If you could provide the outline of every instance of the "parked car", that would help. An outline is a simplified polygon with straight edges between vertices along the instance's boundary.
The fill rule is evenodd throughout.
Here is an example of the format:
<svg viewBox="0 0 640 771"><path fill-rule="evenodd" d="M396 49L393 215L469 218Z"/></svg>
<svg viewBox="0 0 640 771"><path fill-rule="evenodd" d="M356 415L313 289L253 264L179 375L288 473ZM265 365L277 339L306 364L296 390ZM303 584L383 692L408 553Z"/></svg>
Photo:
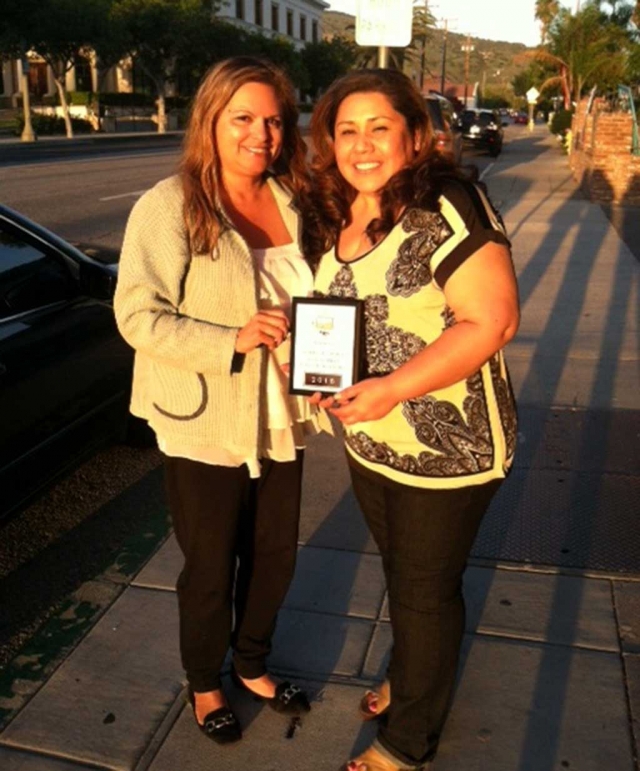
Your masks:
<svg viewBox="0 0 640 771"><path fill-rule="evenodd" d="M425 105L431 121L436 141L436 146L440 152L450 156L456 163L460 163L462 152L462 138L458 127L458 123L452 103L440 94L430 93L425 96Z"/></svg>
<svg viewBox="0 0 640 771"><path fill-rule="evenodd" d="M528 122L528 116L524 113L520 112L516 112L513 117L513 123L516 124L526 125Z"/></svg>
<svg viewBox="0 0 640 771"><path fill-rule="evenodd" d="M493 157L498 156L502 149L503 141L503 131L501 118L497 111L486 109L477 109L473 110L464 110L461 115L459 124L464 141L485 150Z"/></svg>
<svg viewBox="0 0 640 771"><path fill-rule="evenodd" d="M109 439L123 436L128 426L128 406L133 355L118 333L111 305L117 274L117 265L103 263L7 207L0 206L0 517L22 506L54 478Z"/></svg>

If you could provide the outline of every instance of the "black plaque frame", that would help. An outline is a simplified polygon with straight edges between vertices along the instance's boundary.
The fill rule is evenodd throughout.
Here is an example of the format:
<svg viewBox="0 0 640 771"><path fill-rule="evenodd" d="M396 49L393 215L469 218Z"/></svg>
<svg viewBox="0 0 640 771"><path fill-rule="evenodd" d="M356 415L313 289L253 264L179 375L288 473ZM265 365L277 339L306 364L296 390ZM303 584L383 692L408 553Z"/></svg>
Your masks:
<svg viewBox="0 0 640 771"><path fill-rule="evenodd" d="M293 297L292 301L291 322L291 343L289 393L307 396L317 392L327 395L337 393L358 381L361 377L364 343L364 305L362 300L351 298L321 297ZM345 376L337 386L324 382L314 382L304 387L294 387L294 382L298 379L296 367L301 366L299 362L302 357L300 349L302 344L298 313L300 307L309 305L326 306L347 306L353 308L353 332L354 348L349 371L342 373L308 373L313 376L332 378L339 374Z"/></svg>

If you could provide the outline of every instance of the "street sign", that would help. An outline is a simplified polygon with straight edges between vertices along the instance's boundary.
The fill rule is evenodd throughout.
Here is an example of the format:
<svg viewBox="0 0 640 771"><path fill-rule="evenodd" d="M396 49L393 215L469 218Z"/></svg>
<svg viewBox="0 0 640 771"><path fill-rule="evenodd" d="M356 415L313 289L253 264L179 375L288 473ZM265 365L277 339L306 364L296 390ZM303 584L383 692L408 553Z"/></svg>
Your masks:
<svg viewBox="0 0 640 771"><path fill-rule="evenodd" d="M530 104L535 104L537 100L541 93L535 87L531 87L526 93L527 102Z"/></svg>
<svg viewBox="0 0 640 771"><path fill-rule="evenodd" d="M411 42L413 7L413 0L358 0L356 14L356 43L361 46L405 47Z"/></svg>

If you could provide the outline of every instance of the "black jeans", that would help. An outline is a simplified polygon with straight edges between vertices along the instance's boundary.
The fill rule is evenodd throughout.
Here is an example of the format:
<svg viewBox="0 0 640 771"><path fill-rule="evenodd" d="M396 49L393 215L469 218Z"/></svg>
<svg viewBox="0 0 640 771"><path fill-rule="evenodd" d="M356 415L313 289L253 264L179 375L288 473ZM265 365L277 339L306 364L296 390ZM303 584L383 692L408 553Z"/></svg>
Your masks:
<svg viewBox="0 0 640 771"><path fill-rule="evenodd" d="M230 468L170 457L165 457L165 479L175 535L184 557L184 565L177 582L180 626L180 652L188 681L195 692L206 692L220 687L220 671L230 644L233 649L234 665L241 676L254 679L266 673L265 660L270 651L278 611L288 590L295 568L299 522L303 453L299 452L295 461L281 463L262 459L260 479L251 479L246 466Z"/></svg>
<svg viewBox="0 0 640 771"><path fill-rule="evenodd" d="M391 703L387 718L380 728L377 741L382 748L403 764L417 766L433 757L449 708L454 686L465 617L462 589L462 578L470 551L483 515L502 480L497 480L481 485L449 490L422 489L399 484L365 470L350 459L350 470L354 491L381 554L389 597L389 607L393 638L393 647L388 673L391 686Z"/></svg>

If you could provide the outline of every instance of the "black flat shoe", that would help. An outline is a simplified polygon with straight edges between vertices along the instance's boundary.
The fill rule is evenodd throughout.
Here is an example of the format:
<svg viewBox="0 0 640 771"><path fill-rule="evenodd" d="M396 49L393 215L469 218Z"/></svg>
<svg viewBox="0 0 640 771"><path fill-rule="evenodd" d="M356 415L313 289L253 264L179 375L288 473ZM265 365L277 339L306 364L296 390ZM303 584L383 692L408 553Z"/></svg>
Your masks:
<svg viewBox="0 0 640 771"><path fill-rule="evenodd" d="M195 720L200 730L209 738L221 745L233 743L242 739L242 729L235 715L227 705L208 713L205 717L204 721L201 725L197 719L195 701L195 694L189 686L188 693L188 698L193 710Z"/></svg>
<svg viewBox="0 0 640 771"><path fill-rule="evenodd" d="M231 679L236 686L249 692L255 699L265 702L275 711L279 713L295 715L303 713L309 712L311 708L306 694L300 687L287 681L281 683L277 685L274 697L265 697L253 691L242 679L238 674L233 666L231 669Z"/></svg>

